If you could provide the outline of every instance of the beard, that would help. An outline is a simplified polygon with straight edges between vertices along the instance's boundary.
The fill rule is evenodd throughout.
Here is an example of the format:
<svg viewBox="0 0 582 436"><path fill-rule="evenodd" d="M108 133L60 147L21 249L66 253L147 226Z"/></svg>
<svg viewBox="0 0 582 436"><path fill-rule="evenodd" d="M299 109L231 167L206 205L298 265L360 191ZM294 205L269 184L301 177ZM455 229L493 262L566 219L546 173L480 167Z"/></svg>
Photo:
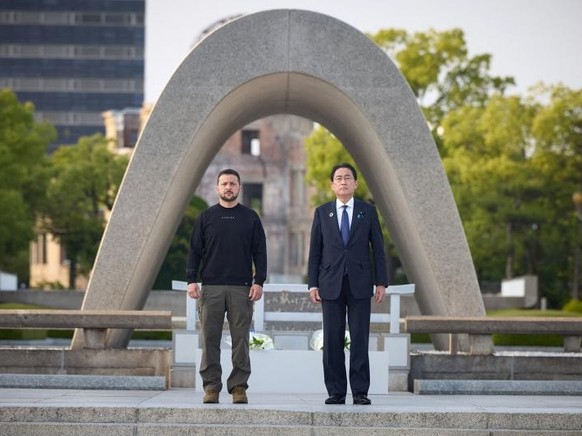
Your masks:
<svg viewBox="0 0 582 436"><path fill-rule="evenodd" d="M219 194L219 198L224 201L230 203L231 203L237 200L238 196L238 193L228 192L227 193L221 194Z"/></svg>

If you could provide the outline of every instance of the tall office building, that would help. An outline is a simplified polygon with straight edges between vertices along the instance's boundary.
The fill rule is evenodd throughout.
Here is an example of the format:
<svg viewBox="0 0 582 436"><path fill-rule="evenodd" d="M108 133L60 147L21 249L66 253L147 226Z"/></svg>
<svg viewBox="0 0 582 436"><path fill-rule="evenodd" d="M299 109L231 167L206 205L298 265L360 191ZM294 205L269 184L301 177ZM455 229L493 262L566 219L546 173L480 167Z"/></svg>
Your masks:
<svg viewBox="0 0 582 436"><path fill-rule="evenodd" d="M129 107L141 107L144 99L144 86L145 0L0 0L0 88L11 88L21 101L31 101L35 104L37 120L47 121L57 128L58 138L49 151L61 145L77 143L79 137L104 132L102 113L107 110L122 110Z"/></svg>

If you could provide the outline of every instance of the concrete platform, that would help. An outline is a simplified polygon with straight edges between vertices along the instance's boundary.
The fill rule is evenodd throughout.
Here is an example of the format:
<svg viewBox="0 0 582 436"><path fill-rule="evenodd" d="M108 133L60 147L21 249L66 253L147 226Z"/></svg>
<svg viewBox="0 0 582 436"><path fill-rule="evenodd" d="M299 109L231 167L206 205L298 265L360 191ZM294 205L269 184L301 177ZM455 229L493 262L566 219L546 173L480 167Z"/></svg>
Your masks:
<svg viewBox="0 0 582 436"><path fill-rule="evenodd" d="M0 389L0 434L4 436L17 435L96 435L113 434L117 436L132 435L189 435L196 434L221 435L352 435L360 430L370 435L505 435L509 434L548 435L580 435L582 431L582 402L579 396L419 395L404 393L371 396L372 406L357 406L351 405L325 406L325 394L263 394L248 392L250 404L246 405L232 405L230 395L222 393L220 404L209 405L202 404L202 393L189 389L172 389L164 391L141 391L26 389Z"/></svg>

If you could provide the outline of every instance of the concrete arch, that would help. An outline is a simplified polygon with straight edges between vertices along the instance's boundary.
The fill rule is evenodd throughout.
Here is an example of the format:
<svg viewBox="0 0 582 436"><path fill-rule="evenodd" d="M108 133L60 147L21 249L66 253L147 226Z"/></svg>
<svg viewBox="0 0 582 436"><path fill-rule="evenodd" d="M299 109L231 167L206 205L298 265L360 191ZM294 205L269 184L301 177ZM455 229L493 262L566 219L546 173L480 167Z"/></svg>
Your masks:
<svg viewBox="0 0 582 436"><path fill-rule="evenodd" d="M411 90L396 67L385 54L362 33L342 22L324 15L300 10L273 10L245 16L222 27L201 41L184 60L170 80L153 110L133 155L100 247L82 308L138 309L143 307L150 288L186 206L207 167L226 139L235 131L255 119L278 113L291 113L319 122L334 132L352 155L363 173L398 248L409 278L417 285L417 300L423 314L484 315L484 307L471 257L456 206L435 145ZM128 338L122 332L111 330L106 343L110 347L125 347ZM78 334L73 341L73 348L82 346L82 338Z"/></svg>

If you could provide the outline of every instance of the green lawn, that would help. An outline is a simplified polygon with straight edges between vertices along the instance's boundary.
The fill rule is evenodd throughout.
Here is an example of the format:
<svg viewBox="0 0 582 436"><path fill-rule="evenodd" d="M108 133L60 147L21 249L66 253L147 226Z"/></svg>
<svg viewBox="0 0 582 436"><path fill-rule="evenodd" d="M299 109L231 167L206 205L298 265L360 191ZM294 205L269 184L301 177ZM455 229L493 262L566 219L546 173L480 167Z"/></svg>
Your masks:
<svg viewBox="0 0 582 436"><path fill-rule="evenodd" d="M42 329L0 329L0 340L39 340L48 337L63 337L62 334L67 332L66 331L62 331ZM16 303L0 303L0 310L37 309L45 309L46 307L35 305ZM59 335L61 336L53 336L55 335Z"/></svg>
<svg viewBox="0 0 582 436"><path fill-rule="evenodd" d="M489 311L486 315L493 317L512 317L516 316L533 317L582 317L582 314L578 313L571 312L567 312L560 310L549 310L543 311L536 309L501 309L503 310Z"/></svg>
<svg viewBox="0 0 582 436"><path fill-rule="evenodd" d="M563 343L561 335L550 335L504 334L494 334L493 339L494 345L499 346L522 346L543 347L548 346L557 347L561 347ZM566 312L559 310L548 310L544 311L532 309L506 309L490 311L486 314L491 317L516 317L520 316L527 317L582 317L581 313ZM430 343L430 336L427 334L411 334L411 343Z"/></svg>
<svg viewBox="0 0 582 436"><path fill-rule="evenodd" d="M18 303L0 303L0 310L8 310L29 309L47 309L46 307L37 305L30 305Z"/></svg>
<svg viewBox="0 0 582 436"><path fill-rule="evenodd" d="M534 335L520 334L494 334L493 339L495 345L514 346L544 346L561 347L563 344L562 336L549 334L544 335L538 334ZM503 310L492 311L487 314L492 317L517 317L521 316L526 317L582 317L582 314L578 313L561 311L562 310L548 310L544 311L532 309L505 309Z"/></svg>

